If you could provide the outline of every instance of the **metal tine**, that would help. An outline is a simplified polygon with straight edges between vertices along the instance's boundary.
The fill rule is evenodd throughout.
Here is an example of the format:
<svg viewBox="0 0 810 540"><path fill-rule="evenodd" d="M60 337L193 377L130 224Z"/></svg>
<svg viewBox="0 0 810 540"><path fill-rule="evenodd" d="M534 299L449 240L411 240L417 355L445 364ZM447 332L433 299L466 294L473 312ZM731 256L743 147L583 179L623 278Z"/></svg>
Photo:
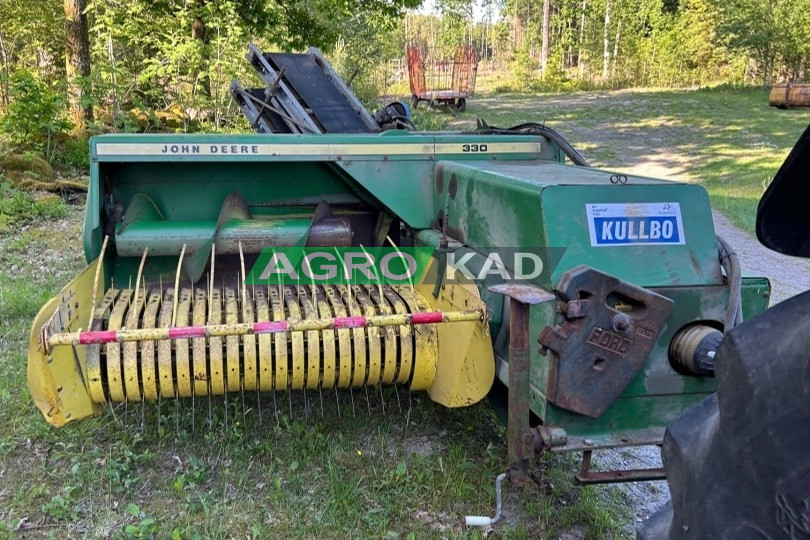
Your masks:
<svg viewBox="0 0 810 540"><path fill-rule="evenodd" d="M240 259L241 277L241 298L242 318L242 322L246 322L247 307L246 309L247 296L245 280L246 280L246 276L245 263L243 249L241 239L238 243ZM240 390L242 405L243 425L246 421L245 391L244 380L244 374L240 379ZM245 338L241 337L242 341L244 347Z"/></svg>
<svg viewBox="0 0 810 540"><path fill-rule="evenodd" d="M157 415L157 421L158 433L160 433L161 408L162 398L162 392L158 389ZM162 273L159 278L160 301L163 302L164 298L164 294L162 278Z"/></svg>
<svg viewBox="0 0 810 540"><path fill-rule="evenodd" d="M349 301L345 303L347 303L349 308L349 312L350 316L354 316L353 308L353 304L351 301L351 287L348 276L346 274L346 266L344 260L340 256L340 254L337 248L334 248L337 258L340 262L343 270L343 274L342 274L346 281L344 289L345 289L349 296ZM342 295L338 298L343 301Z"/></svg>
<svg viewBox="0 0 810 540"><path fill-rule="evenodd" d="M216 250L215 243L212 243L209 285L207 303L208 301L208 314L207 321L209 325L213 317L213 302L212 302L215 279L215 254ZM212 412L212 392L209 390L207 398L208 404L208 426L209 430L213 427Z"/></svg>
<svg viewBox="0 0 810 540"><path fill-rule="evenodd" d="M194 376L192 372L192 380L190 384L191 394L192 418L192 433L196 433L196 412L195 401ZM194 285L192 282L191 287L191 291L189 301L190 307L189 311L191 316L194 311L194 304L196 301L196 297L194 293ZM189 344L193 347L191 339L189 340Z"/></svg>
<svg viewBox="0 0 810 540"><path fill-rule="evenodd" d="M345 263L341 257L339 252L337 248L334 248L337 258L340 262L343 269L343 276L346 281L345 288L348 293L349 297L349 301L347 302L349 309L349 314L353 316L354 315L352 307L353 303L351 301L351 292L348 278L346 275L346 268ZM356 411L354 398L353 393L353 388L351 382L350 382L348 387L350 392L350 398L352 406L352 411L353 417L356 417ZM338 296L338 301L344 301L342 294Z"/></svg>
<svg viewBox="0 0 810 540"><path fill-rule="evenodd" d="M400 257L402 257L400 249L396 245L390 237L391 236L386 236L386 238L391 246L399 253L400 253ZM411 276L408 276L408 282L411 290L411 294L415 296L415 289Z"/></svg>
<svg viewBox="0 0 810 540"><path fill-rule="evenodd" d="M334 386L336 401L336 407L338 418L339 419L341 418L340 407L339 398L339 394L337 385Z"/></svg>
<svg viewBox="0 0 810 540"><path fill-rule="evenodd" d="M278 411L276 397L276 389L272 387L271 391L273 399L274 414L277 426L279 425Z"/></svg>
<svg viewBox="0 0 810 540"><path fill-rule="evenodd" d="M261 364L261 356L257 352L257 370L256 375L257 379L256 384L257 411L257 415L259 424L261 424L261 400L260 396ZM252 301L256 304L256 292L255 279L252 284ZM259 315L257 313L258 309L256 306L255 312L257 320Z"/></svg>
<svg viewBox="0 0 810 540"><path fill-rule="evenodd" d="M284 287L279 279L278 290L279 293L280 311L283 320L288 319L286 312L285 304L285 300ZM290 411L289 419L292 420L291 391L288 380L287 391L287 395L288 403ZM278 416L277 418L277 425L279 425Z"/></svg>
<svg viewBox="0 0 810 540"><path fill-rule="evenodd" d="M124 395L124 412L122 422L122 427L125 432L127 425L128 403L127 397L128 396ZM128 295L126 299L127 309L129 311L131 300L132 280L132 276L130 275L127 289ZM123 328L126 328L126 318L122 319L123 324Z"/></svg>
<svg viewBox="0 0 810 540"><path fill-rule="evenodd" d="M179 299L179 281L181 270L182 262L185 254L186 246L185 242L182 247L175 275L173 305L171 323L172 327L176 326L177 306Z"/></svg>
<svg viewBox="0 0 810 540"><path fill-rule="evenodd" d="M383 296L382 281L380 274L376 265L372 266L377 282L377 287L380 298L382 299ZM363 245L364 244L359 244L359 246L368 257L370 257L369 253ZM375 312L380 310L376 309L378 306L374 306L373 299L369 293L369 297L372 301L372 306L375 307Z"/></svg>
<svg viewBox="0 0 810 540"><path fill-rule="evenodd" d="M161 390L158 390L157 411L157 425L158 433L160 433L161 417L161 409L162 397L160 391Z"/></svg>
<svg viewBox="0 0 810 540"><path fill-rule="evenodd" d="M141 435L145 434L144 433L144 425L145 407L146 401L142 395L141 404ZM144 291L144 302L145 304L148 296L148 290L146 286L145 280L142 276L143 283L142 283Z"/></svg>
<svg viewBox="0 0 810 540"><path fill-rule="evenodd" d="M317 319L321 316L319 306L317 299L317 287L314 281L310 284L311 288L311 302ZM323 406L322 383L321 381L318 386L320 402L321 418L324 416ZM309 259L305 257L304 261L309 271L309 275L312 275L311 263ZM322 330L318 333L322 335ZM300 281L300 274L299 276L299 283ZM306 400L305 405L306 407Z"/></svg>
<svg viewBox="0 0 810 540"><path fill-rule="evenodd" d="M364 385L364 388L366 397L368 413L371 414L370 402L368 390L368 385Z"/></svg>
<svg viewBox="0 0 810 540"><path fill-rule="evenodd" d="M399 412L402 413L402 407L398 391L399 384L395 384L397 383L395 382L394 386Z"/></svg>
<svg viewBox="0 0 810 540"><path fill-rule="evenodd" d="M279 425L278 410L276 397L275 378L275 373L271 373L271 380L274 382L271 386L271 392L273 400L274 415L276 420L277 428ZM270 288L270 284L268 282L267 289L267 301L271 302ZM272 310L268 313L272 319Z"/></svg>
<svg viewBox="0 0 810 540"><path fill-rule="evenodd" d="M378 386L381 402L382 414L384 415L385 414L385 410L384 397L381 384L380 384L376 386Z"/></svg>
<svg viewBox="0 0 810 540"><path fill-rule="evenodd" d="M96 298L100 273L102 267L104 255L108 244L109 236L105 235L99 256L93 284L91 304L91 308L87 328L92 330L92 325L95 307L96 305Z"/></svg>
<svg viewBox="0 0 810 540"><path fill-rule="evenodd" d="M353 390L351 383L349 386L351 402L352 404L352 411L353 417L356 417L355 402L354 403Z"/></svg>
<svg viewBox="0 0 810 540"><path fill-rule="evenodd" d="M276 426L278 426L278 407L276 404L276 389L274 388L270 390L273 395L273 414L275 415L276 419Z"/></svg>
<svg viewBox="0 0 810 540"><path fill-rule="evenodd" d="M301 299L301 279L299 273L295 285L296 299L299 308L303 313L303 305ZM304 386L302 388L302 393L304 401L304 415L305 419L308 419L308 402L306 390L306 383L307 373L304 374L305 380ZM304 340L306 340L306 334L304 334ZM305 351L306 349L306 342L305 344Z"/></svg>
<svg viewBox="0 0 810 540"><path fill-rule="evenodd" d="M226 388L223 394L224 423L224 428L227 429L228 419L228 392ZM222 280L222 296L224 299L225 293L225 278L223 275Z"/></svg>
<svg viewBox="0 0 810 540"><path fill-rule="evenodd" d="M186 244L184 243L181 250L175 274L173 301L171 324L172 328L176 326L177 307L180 295L179 290L179 280L182 266L182 262L185 254ZM175 417L176 431L179 432L179 399L175 395Z"/></svg>

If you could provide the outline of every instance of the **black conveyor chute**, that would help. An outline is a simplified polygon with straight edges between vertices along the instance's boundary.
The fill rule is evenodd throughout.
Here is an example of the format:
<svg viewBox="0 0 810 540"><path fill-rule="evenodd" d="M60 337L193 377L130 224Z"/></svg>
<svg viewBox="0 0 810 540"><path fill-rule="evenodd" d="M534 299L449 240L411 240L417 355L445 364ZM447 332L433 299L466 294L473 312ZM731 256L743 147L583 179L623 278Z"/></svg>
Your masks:
<svg viewBox="0 0 810 540"><path fill-rule="evenodd" d="M305 54L285 53L264 53L250 44L247 59L264 82L266 87L245 89L235 80L231 88L231 94L256 131L262 133L370 133L379 132L380 128L352 91L334 71L318 49L312 48Z"/></svg>

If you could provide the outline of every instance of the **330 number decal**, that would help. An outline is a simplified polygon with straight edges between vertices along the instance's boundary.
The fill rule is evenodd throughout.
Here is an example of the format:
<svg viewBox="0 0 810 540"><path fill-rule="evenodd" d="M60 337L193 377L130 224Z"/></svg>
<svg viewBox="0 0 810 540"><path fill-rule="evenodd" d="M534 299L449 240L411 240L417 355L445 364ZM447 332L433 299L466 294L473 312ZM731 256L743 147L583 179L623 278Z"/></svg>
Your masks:
<svg viewBox="0 0 810 540"><path fill-rule="evenodd" d="M486 144L463 144L462 147L462 151L466 153L467 152L487 152L488 148Z"/></svg>

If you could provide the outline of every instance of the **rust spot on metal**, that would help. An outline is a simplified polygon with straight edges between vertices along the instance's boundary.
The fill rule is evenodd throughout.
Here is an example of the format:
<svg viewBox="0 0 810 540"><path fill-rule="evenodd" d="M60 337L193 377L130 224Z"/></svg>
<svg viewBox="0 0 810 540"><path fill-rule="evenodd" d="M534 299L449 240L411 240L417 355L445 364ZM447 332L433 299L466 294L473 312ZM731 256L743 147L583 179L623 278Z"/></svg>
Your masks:
<svg viewBox="0 0 810 540"><path fill-rule="evenodd" d="M444 211L440 209L437 214L433 226L441 230L444 226L444 222L445 218Z"/></svg>
<svg viewBox="0 0 810 540"><path fill-rule="evenodd" d="M626 470L594 471L590 470L592 451L590 450L583 452L583 457L580 470L576 476L577 481L583 484L594 484L659 480L667 479L663 468L633 469Z"/></svg>
<svg viewBox="0 0 810 540"><path fill-rule="evenodd" d="M449 236L458 241L464 244L465 240L465 233L461 228L448 226L447 229Z"/></svg>
<svg viewBox="0 0 810 540"><path fill-rule="evenodd" d="M699 263L695 256L694 252L691 250L689 250L689 257L691 265L699 276L703 276L703 272L702 271Z"/></svg>
<svg viewBox="0 0 810 540"><path fill-rule="evenodd" d="M437 169L435 181L436 190L439 194L443 193L444 187L444 170L443 172L444 167L439 166Z"/></svg>

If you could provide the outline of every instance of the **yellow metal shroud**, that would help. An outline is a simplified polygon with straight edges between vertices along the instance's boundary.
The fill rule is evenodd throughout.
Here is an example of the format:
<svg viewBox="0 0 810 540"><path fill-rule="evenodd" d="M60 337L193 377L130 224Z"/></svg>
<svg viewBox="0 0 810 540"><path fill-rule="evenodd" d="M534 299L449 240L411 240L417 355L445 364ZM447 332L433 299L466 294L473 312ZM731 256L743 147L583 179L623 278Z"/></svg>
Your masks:
<svg viewBox="0 0 810 540"><path fill-rule="evenodd" d="M181 286L176 296L175 289L146 284L130 289L103 289L104 271L97 259L39 311L30 335L28 379L34 401L48 422L56 426L101 413L105 402L136 401L223 394L229 392L340 388L394 384L407 385L411 391L427 390L431 399L448 407L466 406L481 400L489 390L494 378L494 357L485 321L451 321L422 325L397 324L404 314L432 311L487 310L474 284L446 285L434 299L431 286L397 287L368 285L259 287L229 286L221 288ZM345 316L388 317L396 324L379 327L306 330L272 334L214 335L189 339L116 342L102 345L71 345L46 347L47 335L79 331L92 317L91 330L156 329L172 326L236 325L261 321L299 321Z"/></svg>

